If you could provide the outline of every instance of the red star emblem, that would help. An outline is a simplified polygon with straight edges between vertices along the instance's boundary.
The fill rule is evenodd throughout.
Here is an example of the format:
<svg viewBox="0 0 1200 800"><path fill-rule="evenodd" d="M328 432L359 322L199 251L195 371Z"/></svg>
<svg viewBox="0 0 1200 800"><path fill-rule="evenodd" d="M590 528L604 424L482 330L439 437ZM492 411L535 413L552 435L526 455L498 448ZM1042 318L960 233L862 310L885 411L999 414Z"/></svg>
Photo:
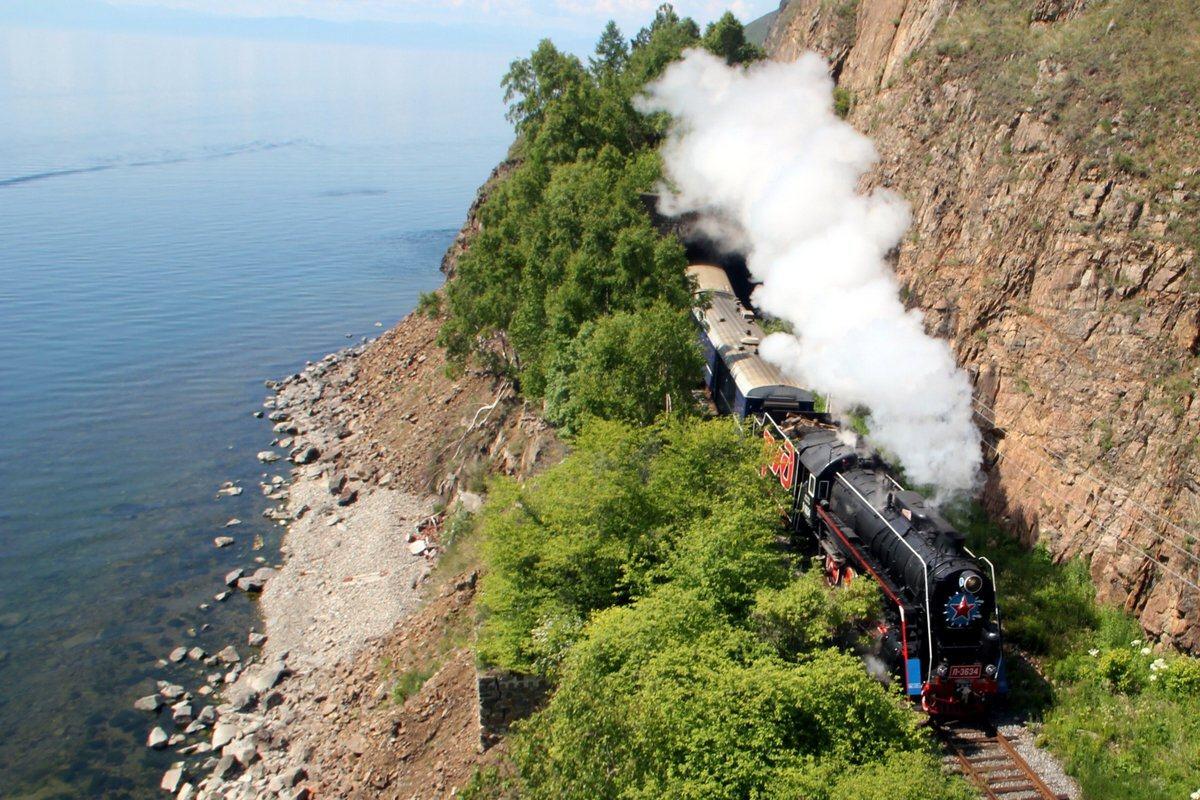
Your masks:
<svg viewBox="0 0 1200 800"><path fill-rule="evenodd" d="M974 608L974 604L970 602L964 594L959 603L952 607L955 613L955 618L968 618Z"/></svg>

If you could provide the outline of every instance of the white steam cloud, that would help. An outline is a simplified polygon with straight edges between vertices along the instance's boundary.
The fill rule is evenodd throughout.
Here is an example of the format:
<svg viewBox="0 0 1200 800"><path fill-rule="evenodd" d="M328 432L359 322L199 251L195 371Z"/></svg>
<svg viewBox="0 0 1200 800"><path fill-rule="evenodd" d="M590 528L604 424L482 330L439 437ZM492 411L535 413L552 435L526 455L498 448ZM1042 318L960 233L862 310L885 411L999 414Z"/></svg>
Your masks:
<svg viewBox="0 0 1200 800"><path fill-rule="evenodd" d="M746 254L749 270L760 284L752 299L764 312L792 323L796 335L772 334L759 347L763 356L806 385L830 397L842 408L867 407L872 441L898 458L912 482L936 485L940 497L974 489L979 476L980 438L972 419L972 390L945 342L925 335L920 312L902 306L895 276L886 259L909 224L908 205L892 191L858 192L859 179L879 158L872 143L833 113L831 80L824 60L812 52L791 63L763 62L747 68L731 67L706 52L694 50L668 69L640 100L641 111L667 111L676 121L663 151L670 194L665 191L660 210L673 215L697 211L707 232Z"/></svg>

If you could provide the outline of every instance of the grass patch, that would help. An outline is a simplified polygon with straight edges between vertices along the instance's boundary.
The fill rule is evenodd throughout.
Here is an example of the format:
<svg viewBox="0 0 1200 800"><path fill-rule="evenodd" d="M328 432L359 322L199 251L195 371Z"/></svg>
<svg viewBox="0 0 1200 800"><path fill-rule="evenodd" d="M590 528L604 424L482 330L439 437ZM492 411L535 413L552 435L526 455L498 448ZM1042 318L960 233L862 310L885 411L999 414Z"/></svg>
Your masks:
<svg viewBox="0 0 1200 800"><path fill-rule="evenodd" d="M441 312L442 306L442 295L436 291L420 293L416 309L420 313L430 318L437 318Z"/></svg>
<svg viewBox="0 0 1200 800"><path fill-rule="evenodd" d="M481 568L482 560L479 537L477 533L477 517L458 504L444 519L440 540L442 551L432 572L425 584L427 592L440 592L450 579Z"/></svg>
<svg viewBox="0 0 1200 800"><path fill-rule="evenodd" d="M394 681L390 693L393 703L402 704L411 696L419 692L427 680L435 674L440 665L427 664L403 671Z"/></svg>

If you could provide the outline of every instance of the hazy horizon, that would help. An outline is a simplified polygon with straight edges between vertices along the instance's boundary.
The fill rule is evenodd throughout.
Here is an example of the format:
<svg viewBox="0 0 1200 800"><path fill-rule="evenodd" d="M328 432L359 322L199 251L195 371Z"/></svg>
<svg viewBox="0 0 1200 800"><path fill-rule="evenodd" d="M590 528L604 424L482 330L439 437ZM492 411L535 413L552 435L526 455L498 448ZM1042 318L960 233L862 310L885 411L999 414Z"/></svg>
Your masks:
<svg viewBox="0 0 1200 800"><path fill-rule="evenodd" d="M580 54L590 52L607 19L614 19L628 38L652 19L658 0L493 0L473 6L453 0L369 0L339 4L326 0L48 0L10 0L0 6L0 26L39 29L45 28L368 45L425 49L470 48L521 56L544 38L552 38L560 48ZM675 5L680 14L691 16L702 26L730 9L745 23L777 7L775 0L753 0L716 3L705 0L680 0Z"/></svg>

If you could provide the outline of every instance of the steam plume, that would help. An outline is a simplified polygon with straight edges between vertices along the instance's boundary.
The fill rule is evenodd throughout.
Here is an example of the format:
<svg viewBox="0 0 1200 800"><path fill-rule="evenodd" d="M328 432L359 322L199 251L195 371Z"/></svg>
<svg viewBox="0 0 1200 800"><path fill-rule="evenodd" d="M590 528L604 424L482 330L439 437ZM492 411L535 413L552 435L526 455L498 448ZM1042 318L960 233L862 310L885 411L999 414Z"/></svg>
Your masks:
<svg viewBox="0 0 1200 800"><path fill-rule="evenodd" d="M791 63L763 62L743 70L702 51L690 51L650 86L639 104L642 111L667 111L675 122L663 152L670 194L665 191L660 210L672 215L698 211L707 232L747 255L748 266L759 287L752 298L759 309L791 323L796 335L772 334L762 342L760 353L787 373L846 408L867 407L872 441L899 459L911 481L938 486L940 496L973 489L978 479L979 436L972 420L970 382L958 368L946 342L925 335L920 311L906 311L899 299L898 284L886 258L909 224L908 205L892 191L857 192L858 180L878 159L874 144L836 116L832 104L832 85L825 62L812 52Z"/></svg>

